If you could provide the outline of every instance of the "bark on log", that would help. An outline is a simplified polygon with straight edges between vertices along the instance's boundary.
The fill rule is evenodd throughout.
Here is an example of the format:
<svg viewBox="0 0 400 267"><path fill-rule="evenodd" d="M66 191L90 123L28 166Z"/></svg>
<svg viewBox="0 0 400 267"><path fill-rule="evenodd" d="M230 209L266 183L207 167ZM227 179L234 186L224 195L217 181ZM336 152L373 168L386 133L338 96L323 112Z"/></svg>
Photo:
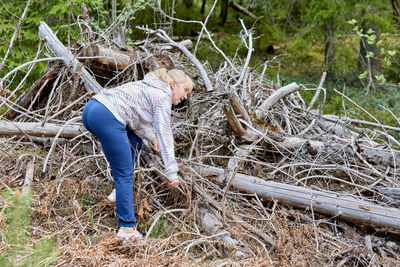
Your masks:
<svg viewBox="0 0 400 267"><path fill-rule="evenodd" d="M59 57L63 57L63 61L66 66L69 67L71 72L75 74L79 64L81 64L68 49L64 46L53 32L46 23L42 21L39 27L39 37L44 38L47 42L47 44L51 51ZM83 66L82 71L82 77L85 87L87 91L93 91L96 93L100 92L104 88L91 76L87 70Z"/></svg>
<svg viewBox="0 0 400 267"><path fill-rule="evenodd" d="M237 173L232 183L233 187L246 192L255 193L263 198L272 199L298 208L307 209L311 209L315 212L353 222L396 233L400 233L400 209L384 207L365 201L359 200L352 197L334 192L322 192L301 187L264 180L257 177ZM225 182L224 170L219 168L199 164L198 172L202 175L208 177L218 183L223 184Z"/></svg>
<svg viewBox="0 0 400 267"><path fill-rule="evenodd" d="M63 126L51 123L46 123L45 126L41 126L41 123L19 122L14 122L0 121L0 135L13 135L22 136L26 135L44 137L53 137L57 135L57 134ZM81 134L86 131L86 130L82 124L73 124L75 125L70 125L62 130L60 137L71 138L75 137Z"/></svg>

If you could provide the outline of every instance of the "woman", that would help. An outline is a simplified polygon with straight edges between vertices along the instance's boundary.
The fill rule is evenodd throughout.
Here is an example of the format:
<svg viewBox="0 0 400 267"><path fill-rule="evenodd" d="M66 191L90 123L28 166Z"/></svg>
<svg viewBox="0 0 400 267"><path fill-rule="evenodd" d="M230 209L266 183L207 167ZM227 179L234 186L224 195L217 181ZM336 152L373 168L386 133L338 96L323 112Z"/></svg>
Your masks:
<svg viewBox="0 0 400 267"><path fill-rule="evenodd" d="M124 84L112 89L105 90L90 99L83 111L82 118L85 128L99 138L105 155L110 165L115 183L116 195L116 211L120 226L117 236L129 239L133 239L143 237L135 228L135 220L133 196L133 186L134 166L144 138L152 142L155 149L160 151L166 170L170 186L174 188L178 187L180 183L177 174L178 169L174 154L174 141L170 124L172 104L177 105L190 93L193 87L192 81L183 71L175 69L169 70L159 69L146 75L143 80ZM152 128L154 123L155 133Z"/></svg>

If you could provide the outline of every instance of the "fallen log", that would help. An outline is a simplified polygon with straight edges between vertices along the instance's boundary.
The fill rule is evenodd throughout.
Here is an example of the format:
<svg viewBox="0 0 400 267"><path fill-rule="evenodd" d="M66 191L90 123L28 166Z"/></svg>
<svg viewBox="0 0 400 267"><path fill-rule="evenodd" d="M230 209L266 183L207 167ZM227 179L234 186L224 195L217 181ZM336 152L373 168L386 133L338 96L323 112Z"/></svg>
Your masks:
<svg viewBox="0 0 400 267"><path fill-rule="evenodd" d="M357 223L360 223L380 230L384 230L396 233L400 233L400 210L394 208L384 207L346 195L334 192L325 192L313 190L302 187L270 181L266 181L257 177L237 173L232 182L232 186L239 190L251 193L255 193L264 198L270 199L293 206L298 208L310 210L314 212ZM196 171L203 176L222 185L226 182L223 169L206 165L198 164Z"/></svg>
<svg viewBox="0 0 400 267"><path fill-rule="evenodd" d="M62 130L60 137L71 138L75 137L81 134L86 131L86 130L82 124L74 124L67 127L63 128L63 125L59 125L51 123L46 123L45 126L41 126L41 123L21 122L14 122L0 121L0 135L13 135L22 136L26 135L44 137L53 137L57 135L60 130Z"/></svg>
<svg viewBox="0 0 400 267"><path fill-rule="evenodd" d="M45 22L41 21L39 28L39 37L45 39L50 50L59 57L62 57L64 62L65 66L69 67L71 72L75 74L79 64L81 64L74 56L61 42ZM96 93L100 92L103 88L89 73L83 66L82 68L82 78L85 87L87 91L93 91Z"/></svg>

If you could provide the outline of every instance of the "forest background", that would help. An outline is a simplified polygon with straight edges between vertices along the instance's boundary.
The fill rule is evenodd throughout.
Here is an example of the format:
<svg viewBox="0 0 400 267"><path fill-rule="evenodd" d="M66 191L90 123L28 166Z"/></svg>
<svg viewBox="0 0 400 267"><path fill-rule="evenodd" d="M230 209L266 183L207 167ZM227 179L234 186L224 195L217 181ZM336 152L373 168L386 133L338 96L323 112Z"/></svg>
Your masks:
<svg viewBox="0 0 400 267"><path fill-rule="evenodd" d="M186 22L168 21L156 16L154 11L144 5L147 1L97 0L86 0L52 1L33 0L17 32L16 28L28 1L7 1L1 0L0 21L0 53L1 57L0 78L12 69L34 58L39 45L38 28L40 21L48 23L65 45L69 46L79 40L79 30L75 21L82 13L81 4L85 3L89 10L95 29L102 32L115 20L123 21L127 29L128 44L134 46L134 42L145 37L142 32L135 30L135 25L161 25L172 36L178 39L190 38L195 43L201 30L201 25L192 21L204 21L209 13L207 27L218 47L228 56L239 60L246 57L247 48L243 46L240 37L242 28L238 20L242 18L246 26L252 29L254 40L254 51L250 65L256 71L261 71L267 66L265 75L281 86L294 80L310 87L317 84L323 72L327 72L326 88L327 97L323 113L340 115L346 112L352 112L352 105L334 92L334 88L349 96L377 117L383 124L399 126L394 116L388 116L387 108L398 115L400 108L400 49L398 45L400 29L400 1L394 0L377 1L355 0L296 0L292 1L266 0L209 1L183 0L161 1L155 6L160 6L165 13ZM195 53L200 61L209 63L213 70L217 70L224 58L209 45L207 38L203 39ZM47 63L41 63L36 68L16 97L37 80L47 68ZM12 48L5 61L4 59L15 31L17 34ZM302 91L303 96L306 100L312 98L312 92ZM234 8L237 4L248 11L247 15ZM14 80L19 82L25 74L22 70ZM367 120L360 114L350 114L354 117ZM136 10L132 16L132 10Z"/></svg>
<svg viewBox="0 0 400 267"><path fill-rule="evenodd" d="M371 120L334 90L335 89L348 96L374 116L383 124L399 127L398 117L400 113L400 49L398 45L400 37L400 0L369 1L343 0L295 0L291 1L273 0L221 0L217 1L205 0L174 0L157 2L152 6L159 6L167 15L183 20L179 21L161 17L145 4L149 1L95 0L69 0L65 1L47 0L0 0L0 78L24 63L33 60L41 47L38 35L38 28L40 21L45 21L55 32L65 46L70 47L81 39L80 30L76 21L82 14L82 2L89 10L92 24L97 32L108 34L109 26L117 20L126 26L128 45L135 46L135 42L146 38L143 32L135 29L136 25L148 25L152 28L163 28L177 40L191 39L195 45L202 26L194 21L204 21L209 14L207 28L218 47L229 57L239 61L245 59L248 52L240 37L243 29L239 20L242 19L247 28L251 28L254 39L252 59L250 65L254 71L262 72L279 87L294 81L303 84L307 88L317 87L323 72L328 73L324 85L327 95L323 110L325 114L345 115L364 120ZM20 237L18 229L29 226L29 220L19 220L19 218L28 218L30 192L20 198L14 199L15 203L5 212L12 214L12 225L21 225L11 229L10 236L22 244L27 241ZM210 44L208 38L203 38L198 47L192 52L203 64L209 64L215 72L225 60ZM15 96L17 98L39 78L48 67L47 63L38 63ZM57 253L52 243L44 242L35 246L38 251L46 251L56 257ZM13 76L16 86L30 69L24 68ZM301 93L306 101L310 101L315 92L302 90ZM247 10L246 14L238 11L238 6ZM25 9L28 11L17 28Z"/></svg>

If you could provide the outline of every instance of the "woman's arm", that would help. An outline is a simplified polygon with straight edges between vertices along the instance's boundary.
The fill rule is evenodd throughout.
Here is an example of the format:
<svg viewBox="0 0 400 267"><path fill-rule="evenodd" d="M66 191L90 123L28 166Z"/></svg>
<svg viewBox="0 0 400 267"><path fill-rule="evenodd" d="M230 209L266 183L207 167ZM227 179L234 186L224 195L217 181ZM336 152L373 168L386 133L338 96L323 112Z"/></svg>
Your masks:
<svg viewBox="0 0 400 267"><path fill-rule="evenodd" d="M166 173L170 181L174 180L178 178L177 174L178 168L175 158L174 147L174 142L172 130L171 125L171 101L167 95L164 98L160 98L154 109L154 124L162 158L166 169Z"/></svg>

